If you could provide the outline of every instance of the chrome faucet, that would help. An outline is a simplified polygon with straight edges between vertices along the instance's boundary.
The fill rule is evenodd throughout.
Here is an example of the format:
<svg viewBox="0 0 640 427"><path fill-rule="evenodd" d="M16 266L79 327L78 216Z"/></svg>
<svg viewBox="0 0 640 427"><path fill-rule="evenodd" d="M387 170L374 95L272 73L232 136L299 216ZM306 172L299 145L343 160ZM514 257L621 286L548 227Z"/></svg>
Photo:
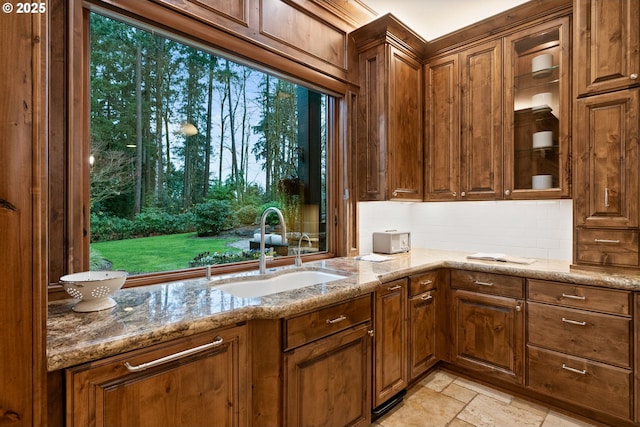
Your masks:
<svg viewBox="0 0 640 427"><path fill-rule="evenodd" d="M303 233L300 238L299 240L296 257L295 260L295 266L299 266L298 267L302 265L301 254L301 245L303 238L304 240L305 237L308 242L308 246L311 247L312 243L310 238L307 233Z"/></svg>
<svg viewBox="0 0 640 427"><path fill-rule="evenodd" d="M261 218L260 239L260 246L259 269L260 274L266 274L266 265L267 257L265 254L265 226L267 217L270 212L274 212L278 215L281 226L282 245L287 245L286 230L286 224L282 212L278 209L274 207L268 207L263 213ZM272 254L268 257L272 259ZM272 247L271 250L272 253Z"/></svg>

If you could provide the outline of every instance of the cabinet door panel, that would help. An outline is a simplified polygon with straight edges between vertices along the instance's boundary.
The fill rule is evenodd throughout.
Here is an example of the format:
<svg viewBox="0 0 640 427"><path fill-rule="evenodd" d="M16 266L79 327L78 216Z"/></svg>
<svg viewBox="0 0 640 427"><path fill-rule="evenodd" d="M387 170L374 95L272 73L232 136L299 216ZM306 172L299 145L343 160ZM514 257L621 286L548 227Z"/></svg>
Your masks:
<svg viewBox="0 0 640 427"><path fill-rule="evenodd" d="M580 135L576 142L577 148L575 154L577 163L575 204L576 224L580 226L601 227L635 227L639 226L638 215L638 155L639 133L638 112L639 102L638 89L583 98L577 101L577 128L576 135Z"/></svg>
<svg viewBox="0 0 640 427"><path fill-rule="evenodd" d="M521 384L523 380L523 353L524 319L522 303L516 299L456 290L454 294L454 312L453 327L455 364L475 370L488 373L503 379Z"/></svg>
<svg viewBox="0 0 640 427"><path fill-rule="evenodd" d="M462 131L461 148L460 195L463 200L489 200L501 198L502 194L502 88L503 84L501 40L496 40L465 51L461 55L462 78L461 82L462 94L462 110L461 127Z"/></svg>
<svg viewBox="0 0 640 427"><path fill-rule="evenodd" d="M165 425L178 426L239 426L247 423L245 371L243 367L247 364L246 347L246 331L244 326L178 340L174 343L160 345L73 368L67 371L67 381L70 386L67 395L67 425L72 426L122 426L153 427ZM135 366L213 342L222 338L221 345L137 372L130 372L123 363L127 362Z"/></svg>
<svg viewBox="0 0 640 427"><path fill-rule="evenodd" d="M409 362L410 380L414 380L436 363L436 309L435 309L437 294L437 290L432 290L420 295L413 297L410 302L409 317L409 327L410 333L409 337L410 347Z"/></svg>
<svg viewBox="0 0 640 427"><path fill-rule="evenodd" d="M420 63L405 55L395 48L390 48L390 74L389 85L390 89L389 110L388 162L387 167L389 199L397 200L423 200L423 148L422 77L422 68Z"/></svg>
<svg viewBox="0 0 640 427"><path fill-rule="evenodd" d="M430 200L453 200L458 198L460 153L459 149L460 135L458 54L453 54L432 62L425 67L425 81L427 86L426 107L426 137L425 145L426 149L425 190L425 199Z"/></svg>
<svg viewBox="0 0 640 427"><path fill-rule="evenodd" d="M370 356L371 338L368 333L369 324L366 323L285 353L284 361L285 379L285 426L324 426L328 427L370 425L370 380L371 360Z"/></svg>
<svg viewBox="0 0 640 427"><path fill-rule="evenodd" d="M638 73L640 73L640 6L638 0L575 0L575 14L577 32L575 67L576 85L578 94L586 94L622 88L639 83Z"/></svg>
<svg viewBox="0 0 640 427"><path fill-rule="evenodd" d="M407 360L406 319L407 315L408 285L407 279L401 279L381 285L381 289L376 292L375 309L375 375L374 379L375 387L374 406L379 406L407 386Z"/></svg>

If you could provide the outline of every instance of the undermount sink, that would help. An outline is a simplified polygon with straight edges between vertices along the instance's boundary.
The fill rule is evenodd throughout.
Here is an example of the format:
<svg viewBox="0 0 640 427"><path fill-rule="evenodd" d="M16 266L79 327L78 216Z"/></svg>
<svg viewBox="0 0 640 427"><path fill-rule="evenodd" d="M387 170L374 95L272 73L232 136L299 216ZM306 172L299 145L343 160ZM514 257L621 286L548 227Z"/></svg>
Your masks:
<svg viewBox="0 0 640 427"><path fill-rule="evenodd" d="M236 296L246 298L258 297L301 288L318 284L332 282L348 278L348 276L339 274L316 270L298 270L294 271L264 276L257 278L246 278L214 286L218 289Z"/></svg>

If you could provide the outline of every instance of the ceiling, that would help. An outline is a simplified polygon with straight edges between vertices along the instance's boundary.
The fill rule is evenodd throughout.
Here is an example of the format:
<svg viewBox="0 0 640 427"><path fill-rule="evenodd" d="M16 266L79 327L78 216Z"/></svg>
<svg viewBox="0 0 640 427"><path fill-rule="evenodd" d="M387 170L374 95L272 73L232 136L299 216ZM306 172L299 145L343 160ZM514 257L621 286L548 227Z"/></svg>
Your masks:
<svg viewBox="0 0 640 427"><path fill-rule="evenodd" d="M529 0L359 0L380 15L390 13L422 37L428 41L494 15L528 1Z"/></svg>

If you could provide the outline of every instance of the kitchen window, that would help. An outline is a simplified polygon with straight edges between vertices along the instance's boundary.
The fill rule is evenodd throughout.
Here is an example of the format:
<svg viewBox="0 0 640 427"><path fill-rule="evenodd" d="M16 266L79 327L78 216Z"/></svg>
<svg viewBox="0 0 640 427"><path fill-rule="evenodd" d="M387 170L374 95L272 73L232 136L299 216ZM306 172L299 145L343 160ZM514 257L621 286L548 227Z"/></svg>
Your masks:
<svg viewBox="0 0 640 427"><path fill-rule="evenodd" d="M88 201L82 214L85 269L125 269L141 284L175 277L185 277L212 264L222 272L257 268L259 216L267 206L279 206L287 222L288 246L280 242L276 216L268 218L267 244L276 254L275 266L292 262L302 235L307 234L311 243L304 239L301 253L311 259L332 256L333 235L327 226L333 189L328 160L335 145L335 122L340 99L322 89L219 52L211 46L102 9L85 12L87 26L86 83L88 122L85 130L89 143L83 141L88 181L82 193Z"/></svg>
<svg viewBox="0 0 640 427"><path fill-rule="evenodd" d="M90 137L90 228L92 269L123 269L134 274L255 260L259 251L259 221L262 211L269 206L281 208L286 221L289 240L296 243L305 232L312 242L301 247L306 253L326 251L326 95L238 63L196 47L97 13L90 13L90 90L91 104ZM266 245L282 256L292 255L292 244L284 245L278 230L266 235ZM268 225L279 226L274 214L275 223L267 217Z"/></svg>

